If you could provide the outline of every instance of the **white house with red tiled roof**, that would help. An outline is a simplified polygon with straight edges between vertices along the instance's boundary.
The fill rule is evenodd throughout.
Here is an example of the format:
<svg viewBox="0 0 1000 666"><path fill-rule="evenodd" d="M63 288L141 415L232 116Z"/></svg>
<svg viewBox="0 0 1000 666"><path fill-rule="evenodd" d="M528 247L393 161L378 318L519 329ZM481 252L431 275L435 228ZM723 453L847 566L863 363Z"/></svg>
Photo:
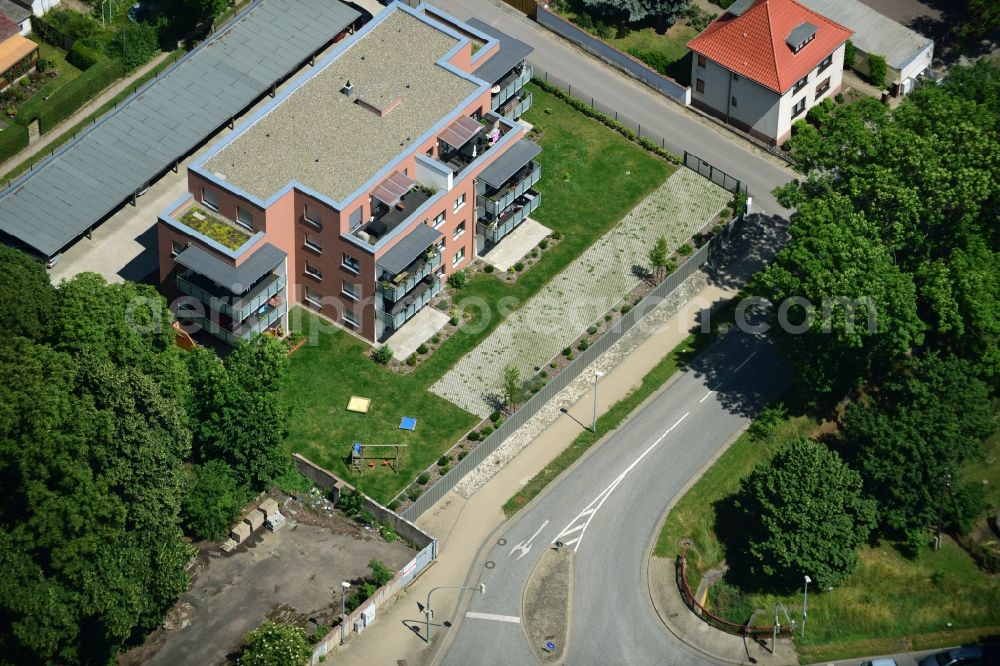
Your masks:
<svg viewBox="0 0 1000 666"><path fill-rule="evenodd" d="M805 115L808 109L839 90L842 82L844 46L852 31L792 0L738 0L687 45L692 51L692 104L736 127L770 143L781 143L790 135L792 123Z"/></svg>

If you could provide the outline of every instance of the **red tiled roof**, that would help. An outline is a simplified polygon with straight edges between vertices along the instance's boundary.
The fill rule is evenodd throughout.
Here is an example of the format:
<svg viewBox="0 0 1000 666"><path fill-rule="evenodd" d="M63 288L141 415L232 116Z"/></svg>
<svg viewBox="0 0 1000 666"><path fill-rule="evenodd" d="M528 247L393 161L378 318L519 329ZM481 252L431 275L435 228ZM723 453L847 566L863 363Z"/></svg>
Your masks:
<svg viewBox="0 0 1000 666"><path fill-rule="evenodd" d="M0 41L3 41L11 37L20 33L20 26L2 12L0 12Z"/></svg>
<svg viewBox="0 0 1000 666"><path fill-rule="evenodd" d="M693 51L717 63L770 89L783 94L847 40L854 32L791 0L758 0L740 16L725 12L686 45ZM817 26L815 38L795 53L785 41L789 34L804 22Z"/></svg>

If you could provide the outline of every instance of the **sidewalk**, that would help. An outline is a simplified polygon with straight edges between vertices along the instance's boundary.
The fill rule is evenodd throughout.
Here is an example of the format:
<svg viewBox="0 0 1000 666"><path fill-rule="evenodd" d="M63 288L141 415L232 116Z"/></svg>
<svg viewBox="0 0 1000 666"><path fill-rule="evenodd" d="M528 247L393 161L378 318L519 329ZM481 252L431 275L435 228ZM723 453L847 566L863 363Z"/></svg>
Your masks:
<svg viewBox="0 0 1000 666"><path fill-rule="evenodd" d="M389 606L382 609L376 622L361 635L357 635L333 658L340 664L366 665L371 663L416 666L430 663L433 653L423 641L423 616L418 608L432 588L444 585L464 585L468 574L474 580L476 573L473 569L479 549L505 520L501 508L504 502L563 450L583 430L579 422L590 422L593 393L588 391L569 409L570 419L562 415L506 465L485 485L468 499L452 491L416 521L420 527L439 539L439 557L436 563ZM705 272L698 272L689 280L700 280L703 286L679 311L653 330L601 380L598 409L601 414L629 393L652 367L682 341L696 324L701 309L733 296L752 273L759 269L772 253L761 249L758 243L754 251L735 262L728 272L710 280ZM441 591L435 597L434 650L449 637L443 622L454 623L460 595Z"/></svg>
<svg viewBox="0 0 1000 666"><path fill-rule="evenodd" d="M99 108L124 90L128 89L137 80L166 59L170 57L172 53L162 53L128 76L118 81L109 87L70 117L60 123L54 128L44 134L35 142L5 162L0 165L0 173L5 175L35 155L43 151L54 141L58 139L68 130L72 128L92 114Z"/></svg>

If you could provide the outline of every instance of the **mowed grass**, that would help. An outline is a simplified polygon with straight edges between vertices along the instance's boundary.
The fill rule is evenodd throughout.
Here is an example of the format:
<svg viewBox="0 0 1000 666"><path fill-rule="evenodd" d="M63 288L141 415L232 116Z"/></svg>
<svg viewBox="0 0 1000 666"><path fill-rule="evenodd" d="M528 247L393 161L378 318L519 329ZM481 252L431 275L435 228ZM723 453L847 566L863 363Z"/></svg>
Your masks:
<svg viewBox="0 0 1000 666"><path fill-rule="evenodd" d="M677 168L532 85L534 104L525 119L540 127L542 178L536 187L542 194L542 204L533 217L564 236L512 285L485 273L472 278L463 290L450 294L460 308L473 297L480 306L472 309L466 327L454 334L407 376L379 367L367 356L372 347L299 308L301 323L292 330L315 336L315 344L308 344L292 354L285 398L292 412L286 446L354 483L377 500L388 501L409 484L419 472L431 465L479 420L474 416L429 392L428 388L493 330L507 313L524 303L670 175ZM398 475L381 465L360 475L350 472L347 459L353 441L369 444L408 443ZM351 394L373 398L372 409L366 416L345 411ZM413 433L397 430L402 415L417 417L418 425Z"/></svg>
<svg viewBox="0 0 1000 666"><path fill-rule="evenodd" d="M945 537L942 548L936 552L928 548L909 561L889 542L859 550L860 566L843 585L830 591L810 589L808 626L805 637L795 637L801 664L973 642L1000 631L1000 607L994 601L1000 597L1000 577L985 575L959 546ZM689 583L694 590L705 572L719 565L724 560L742 556L738 553L727 554L714 529L716 517L714 502L737 491L740 479L792 438L812 432L817 424L810 417L798 416L789 419L779 427L769 443L754 442L744 433L671 510L659 535L653 555L671 558L678 554L680 539L689 538L695 545L688 551ZM750 594L754 607L771 610L778 601L785 605L794 619L801 617L802 591L788 595Z"/></svg>
<svg viewBox="0 0 1000 666"><path fill-rule="evenodd" d="M45 84L41 86L35 96L39 96L43 99L76 78L81 74L81 70L66 61L66 53L41 40L36 35L31 38L39 44L39 58L51 61L59 75L51 79L47 79Z"/></svg>

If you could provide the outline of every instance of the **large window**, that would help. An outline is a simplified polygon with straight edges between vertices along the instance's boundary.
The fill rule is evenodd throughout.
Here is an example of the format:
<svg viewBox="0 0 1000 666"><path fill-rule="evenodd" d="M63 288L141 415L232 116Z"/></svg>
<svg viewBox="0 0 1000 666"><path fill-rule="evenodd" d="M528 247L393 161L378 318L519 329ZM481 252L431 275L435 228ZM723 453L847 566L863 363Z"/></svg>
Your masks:
<svg viewBox="0 0 1000 666"><path fill-rule="evenodd" d="M304 299L306 303L317 308L322 308L322 295L317 291L307 287L305 290L305 295Z"/></svg>
<svg viewBox="0 0 1000 666"><path fill-rule="evenodd" d="M355 258L345 253L344 252L342 259L342 267L355 274L360 273L360 262Z"/></svg>
<svg viewBox="0 0 1000 666"><path fill-rule="evenodd" d="M360 320L359 316L356 312L349 308L344 307L343 312L343 322L353 327L360 327Z"/></svg>
<svg viewBox="0 0 1000 666"><path fill-rule="evenodd" d="M253 216L252 212L239 206L237 208L237 220L240 225L251 231L254 231Z"/></svg>
<svg viewBox="0 0 1000 666"><path fill-rule="evenodd" d="M797 92L803 88L807 84L808 80L808 73L798 81L793 87L793 93Z"/></svg>
<svg viewBox="0 0 1000 666"><path fill-rule="evenodd" d="M183 244L176 240L171 240L171 257L175 257L179 255L185 248Z"/></svg>
<svg viewBox="0 0 1000 666"><path fill-rule="evenodd" d="M309 249L319 254L322 253L322 244L315 235L305 234L304 239L304 245Z"/></svg>
<svg viewBox="0 0 1000 666"><path fill-rule="evenodd" d="M361 289L361 285L353 283L347 281L343 281L342 290L342 294L355 301L360 300Z"/></svg>
<svg viewBox="0 0 1000 666"><path fill-rule="evenodd" d="M697 57L697 65L702 68L706 67L707 61L706 62L706 57L704 55L698 54Z"/></svg>
<svg viewBox="0 0 1000 666"><path fill-rule="evenodd" d="M359 227L362 223L363 211L363 206L359 206L356 210L351 213L349 217L349 230L353 231Z"/></svg>
<svg viewBox="0 0 1000 666"><path fill-rule="evenodd" d="M792 111L791 117L794 118L801 114L805 109L806 99L802 98L793 106Z"/></svg>
<svg viewBox="0 0 1000 666"><path fill-rule="evenodd" d="M444 211L443 211L433 219L433 228L438 229L445 223L446 215Z"/></svg>
<svg viewBox="0 0 1000 666"><path fill-rule="evenodd" d="M832 78L828 77L818 84L815 94L815 99L819 100L818 99L825 93L830 89L830 82Z"/></svg>
<svg viewBox="0 0 1000 666"><path fill-rule="evenodd" d="M202 204L213 211L218 211L219 207L217 195L214 190L207 188L202 188Z"/></svg>
<svg viewBox="0 0 1000 666"><path fill-rule="evenodd" d="M452 262L452 267L456 266L464 259L465 255L465 247L459 249L454 256Z"/></svg>
<svg viewBox="0 0 1000 666"><path fill-rule="evenodd" d="M458 240L465 233L466 229L466 223L464 222L460 223L453 233L452 238L454 240Z"/></svg>
<svg viewBox="0 0 1000 666"><path fill-rule="evenodd" d="M305 202L303 213L303 221L317 229L322 228L321 219L321 215L319 209L314 205Z"/></svg>
<svg viewBox="0 0 1000 666"><path fill-rule="evenodd" d="M322 280L322 274L321 270L310 264L306 262L304 271L306 275L313 278L317 280Z"/></svg>
<svg viewBox="0 0 1000 666"><path fill-rule="evenodd" d="M700 79L696 79L696 91L703 94L705 91L705 84L704 80Z"/></svg>
<svg viewBox="0 0 1000 666"><path fill-rule="evenodd" d="M466 194L462 193L455 201L453 207L453 212L458 212L461 208L465 206L466 200Z"/></svg>
<svg viewBox="0 0 1000 666"><path fill-rule="evenodd" d="M831 54L820 63L817 73L821 73L832 64L833 59L833 55Z"/></svg>

